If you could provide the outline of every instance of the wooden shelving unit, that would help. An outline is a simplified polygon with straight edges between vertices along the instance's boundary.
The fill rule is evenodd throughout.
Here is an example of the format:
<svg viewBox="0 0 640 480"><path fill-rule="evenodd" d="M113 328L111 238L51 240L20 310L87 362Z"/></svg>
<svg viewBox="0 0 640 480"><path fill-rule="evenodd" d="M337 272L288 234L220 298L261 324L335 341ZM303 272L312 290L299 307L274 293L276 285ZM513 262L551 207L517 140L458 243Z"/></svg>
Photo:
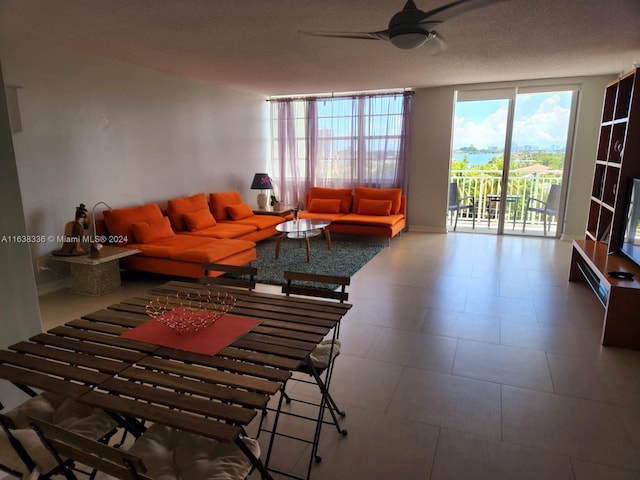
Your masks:
<svg viewBox="0 0 640 480"><path fill-rule="evenodd" d="M625 206L631 179L640 176L640 115L639 106L640 91L638 70L636 69L608 86L605 91L600 131L586 234L587 239L608 243L610 252L618 251L621 245L625 219Z"/></svg>
<svg viewBox="0 0 640 480"><path fill-rule="evenodd" d="M605 91L595 167L587 223L585 240L574 242L570 277L571 281L587 281L605 307L605 318L602 341L603 345L617 346L640 349L640 317L635 310L640 303L640 267L620 253L626 220L626 208L633 178L640 178L640 70L636 69L607 86ZM634 280L614 280L607 273L613 270L629 271L637 275Z"/></svg>

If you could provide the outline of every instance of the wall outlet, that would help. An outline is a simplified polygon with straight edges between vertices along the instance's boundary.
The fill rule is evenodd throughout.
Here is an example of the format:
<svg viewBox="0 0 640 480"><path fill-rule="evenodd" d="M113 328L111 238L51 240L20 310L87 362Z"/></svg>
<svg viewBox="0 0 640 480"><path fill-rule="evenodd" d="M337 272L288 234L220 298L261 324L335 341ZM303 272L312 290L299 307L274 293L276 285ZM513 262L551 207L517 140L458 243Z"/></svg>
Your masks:
<svg viewBox="0 0 640 480"><path fill-rule="evenodd" d="M37 261L37 268L38 272L49 270L49 268L47 265L47 259L45 258L39 258Z"/></svg>

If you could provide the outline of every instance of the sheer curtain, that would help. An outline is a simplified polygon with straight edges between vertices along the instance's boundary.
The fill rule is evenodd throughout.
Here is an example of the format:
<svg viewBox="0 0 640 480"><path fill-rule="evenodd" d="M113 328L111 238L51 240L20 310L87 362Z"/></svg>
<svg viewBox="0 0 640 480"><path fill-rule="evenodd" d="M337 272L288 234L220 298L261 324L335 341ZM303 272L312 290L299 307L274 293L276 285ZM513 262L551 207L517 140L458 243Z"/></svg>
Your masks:
<svg viewBox="0 0 640 480"><path fill-rule="evenodd" d="M285 204L290 205L304 200L304 195L311 186L343 187L366 186L389 188L401 187L406 191L408 180L408 165L413 91L398 93L333 97L314 97L271 100L272 156L271 173L280 189L277 195Z"/></svg>

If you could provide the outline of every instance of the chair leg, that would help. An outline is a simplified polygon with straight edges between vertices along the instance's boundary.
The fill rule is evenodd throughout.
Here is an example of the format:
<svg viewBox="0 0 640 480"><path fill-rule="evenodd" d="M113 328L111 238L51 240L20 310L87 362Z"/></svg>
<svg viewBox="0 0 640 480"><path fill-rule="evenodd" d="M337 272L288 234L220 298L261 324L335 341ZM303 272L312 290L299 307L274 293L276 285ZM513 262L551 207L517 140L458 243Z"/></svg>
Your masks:
<svg viewBox="0 0 640 480"><path fill-rule="evenodd" d="M320 462L322 458L318 453L318 449L321 431L324 420L323 421L325 407L328 409L338 433L342 435L347 435L347 430L342 428L339 423L336 413L337 412L343 417L345 412L340 412L329 393L329 385L331 377L330 364L326 373L326 385L311 361L307 358L306 363L321 392L321 398L319 407L319 411L316 423L316 430L314 434L314 438L312 444L312 452L311 457L316 463ZM311 467L311 458L309 468L307 479L309 475Z"/></svg>
<svg viewBox="0 0 640 480"><path fill-rule="evenodd" d="M457 223L459 214L459 210L456 210L455 219L454 227L453 230L456 231L457 227Z"/></svg>
<svg viewBox="0 0 640 480"><path fill-rule="evenodd" d="M326 399L326 405L331 415L336 428L338 432L343 435L347 435L347 431L341 428L336 413L342 417L345 417L346 413L340 410L335 401L331 395L328 388L328 384L329 378L327 378L327 383L325 383L315 369L314 367L312 370L312 375L319 388L321 393Z"/></svg>
<svg viewBox="0 0 640 480"><path fill-rule="evenodd" d="M334 421L334 423L339 433L343 434L345 433L344 429L341 429L340 425L337 420L336 413L341 417L346 417L346 412L340 409L327 387L326 383L321 380L320 376L316 373L311 373L322 394L326 395L327 401L327 407L329 410ZM286 403L290 403L294 400L283 390L282 394L284 398Z"/></svg>
<svg viewBox="0 0 640 480"><path fill-rule="evenodd" d="M279 421L280 415L282 411L282 403L284 399L284 395L283 395L286 385L286 381L281 387L273 425L272 426L270 431L266 430L270 435L265 459L264 464L265 469L268 469L271 455L275 438ZM260 421L257 438L260 433L263 429L263 425L264 417L267 413L263 412L263 415Z"/></svg>
<svg viewBox="0 0 640 480"><path fill-rule="evenodd" d="M472 217L472 229L475 229L476 213L475 205L471 207Z"/></svg>

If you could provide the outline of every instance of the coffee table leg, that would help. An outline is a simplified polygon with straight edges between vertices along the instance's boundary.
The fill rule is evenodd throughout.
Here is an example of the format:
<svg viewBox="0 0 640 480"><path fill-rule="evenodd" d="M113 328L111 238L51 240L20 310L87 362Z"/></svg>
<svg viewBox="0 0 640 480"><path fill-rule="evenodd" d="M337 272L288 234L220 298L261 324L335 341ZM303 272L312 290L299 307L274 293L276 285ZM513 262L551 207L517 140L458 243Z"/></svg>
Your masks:
<svg viewBox="0 0 640 480"><path fill-rule="evenodd" d="M283 238L286 234L283 234L278 237L276 241L275 254L275 258L278 259L279 257L281 243Z"/></svg>
<svg viewBox="0 0 640 480"><path fill-rule="evenodd" d="M325 228L323 231L325 235L327 242L328 250L331 250L331 245L332 247L330 232Z"/></svg>
<svg viewBox="0 0 640 480"><path fill-rule="evenodd" d="M309 237L307 236L305 236L306 251L307 257L307 263L310 263L310 244Z"/></svg>

